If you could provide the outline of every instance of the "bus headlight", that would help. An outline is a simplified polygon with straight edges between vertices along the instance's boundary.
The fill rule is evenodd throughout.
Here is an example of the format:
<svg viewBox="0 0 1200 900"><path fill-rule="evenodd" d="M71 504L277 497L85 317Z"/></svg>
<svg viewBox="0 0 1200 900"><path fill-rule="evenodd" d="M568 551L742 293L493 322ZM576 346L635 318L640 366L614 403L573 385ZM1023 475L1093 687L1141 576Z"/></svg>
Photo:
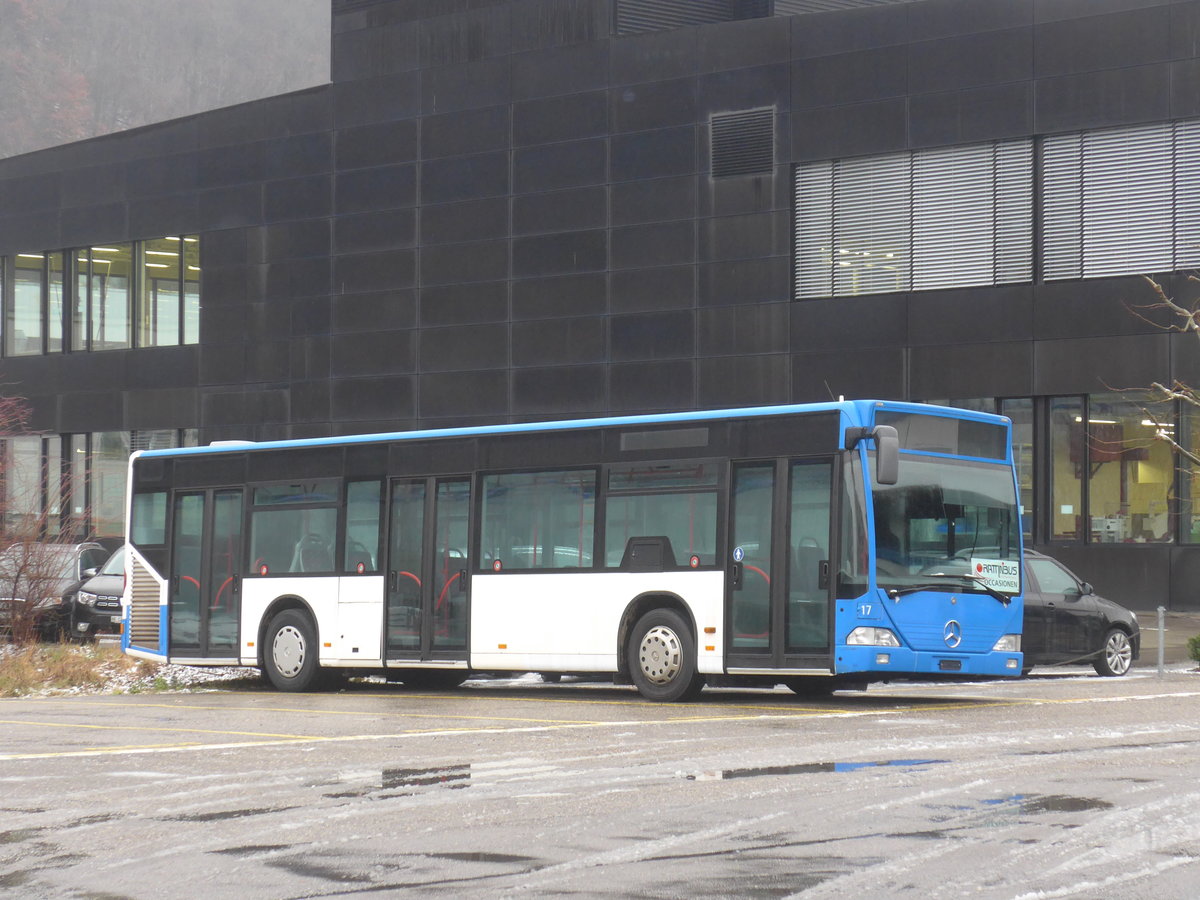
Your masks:
<svg viewBox="0 0 1200 900"><path fill-rule="evenodd" d="M900 643L892 631L886 628L867 626L858 626L846 638L846 645L886 646L891 647L901 647Z"/></svg>
<svg viewBox="0 0 1200 900"><path fill-rule="evenodd" d="M992 649L997 652L1021 652L1021 635L1017 634L1005 634L995 644Z"/></svg>

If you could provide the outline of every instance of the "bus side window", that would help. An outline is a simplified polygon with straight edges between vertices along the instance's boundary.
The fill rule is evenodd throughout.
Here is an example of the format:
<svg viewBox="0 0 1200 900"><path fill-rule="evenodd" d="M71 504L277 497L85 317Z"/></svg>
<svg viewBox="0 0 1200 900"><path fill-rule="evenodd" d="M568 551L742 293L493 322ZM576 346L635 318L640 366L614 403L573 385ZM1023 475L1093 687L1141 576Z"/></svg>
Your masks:
<svg viewBox="0 0 1200 900"><path fill-rule="evenodd" d="M343 570L350 573L376 573L380 536L381 494L381 483L377 481L352 482L347 486L346 503L346 522Z"/></svg>

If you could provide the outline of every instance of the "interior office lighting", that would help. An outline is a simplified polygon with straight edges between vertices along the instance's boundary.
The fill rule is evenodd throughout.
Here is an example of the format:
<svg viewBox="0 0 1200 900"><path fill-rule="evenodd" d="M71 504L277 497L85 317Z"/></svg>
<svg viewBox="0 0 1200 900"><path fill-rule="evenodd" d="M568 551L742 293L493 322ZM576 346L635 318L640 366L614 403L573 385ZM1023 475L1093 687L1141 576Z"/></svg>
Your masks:
<svg viewBox="0 0 1200 900"><path fill-rule="evenodd" d="M16 255L20 258L37 259L43 259L45 258L43 254L29 253L20 253Z"/></svg>

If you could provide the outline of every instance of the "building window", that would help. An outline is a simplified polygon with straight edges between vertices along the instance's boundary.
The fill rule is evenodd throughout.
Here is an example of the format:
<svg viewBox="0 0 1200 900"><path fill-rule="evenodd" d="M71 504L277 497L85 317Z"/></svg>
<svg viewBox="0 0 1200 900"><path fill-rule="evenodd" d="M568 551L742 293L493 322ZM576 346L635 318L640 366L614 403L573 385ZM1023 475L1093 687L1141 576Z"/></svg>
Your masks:
<svg viewBox="0 0 1200 900"><path fill-rule="evenodd" d="M22 253L14 257L12 263L12 294L6 297L5 336L5 351L8 356L40 355L43 351L42 341L43 331L43 295L47 285L46 266L46 255L41 253Z"/></svg>
<svg viewBox="0 0 1200 900"><path fill-rule="evenodd" d="M1195 121L1050 136L1043 140L1043 241L1044 277L1046 281L1172 271L1200 266L1200 122Z"/></svg>
<svg viewBox="0 0 1200 900"><path fill-rule="evenodd" d="M138 346L144 347L176 345L195 341L198 328L199 294L199 242L196 236L176 237L147 241L140 243L142 276L139 283L139 299L137 311Z"/></svg>
<svg viewBox="0 0 1200 900"><path fill-rule="evenodd" d="M796 299L1028 282L1032 279L1032 140L1022 140L799 165L796 170L795 208Z"/></svg>
<svg viewBox="0 0 1200 900"><path fill-rule="evenodd" d="M1126 394L1115 393L1050 399L1051 472L1053 505L1051 539L1106 543L1173 542L1174 530L1169 500L1176 466L1169 445L1155 438L1156 427L1139 402Z"/></svg>
<svg viewBox="0 0 1200 900"><path fill-rule="evenodd" d="M4 351L7 356L37 355L68 350L75 352L130 348L135 346L148 347L197 343L199 339L200 282L201 274L199 236L191 235L131 243L94 246L72 250L20 254L0 262L0 272L8 272L7 279L0 277L0 294L4 302Z"/></svg>
<svg viewBox="0 0 1200 900"><path fill-rule="evenodd" d="M76 290L72 320L75 327L72 344L74 350L102 350L132 347L131 320L131 283L133 272L133 249L131 244L87 247L76 253Z"/></svg>

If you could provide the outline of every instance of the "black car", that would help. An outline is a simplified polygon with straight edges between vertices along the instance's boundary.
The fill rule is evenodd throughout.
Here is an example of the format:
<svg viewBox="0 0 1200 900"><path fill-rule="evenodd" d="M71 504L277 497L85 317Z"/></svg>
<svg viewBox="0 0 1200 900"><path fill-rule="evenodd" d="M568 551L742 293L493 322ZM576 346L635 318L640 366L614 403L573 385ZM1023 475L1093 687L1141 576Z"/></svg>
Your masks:
<svg viewBox="0 0 1200 900"><path fill-rule="evenodd" d="M1055 559L1034 551L1026 551L1023 637L1024 671L1041 666L1091 663L1101 676L1120 676L1125 674L1140 654L1140 630L1135 614L1116 603L1095 594L1091 585L1081 580Z"/></svg>
<svg viewBox="0 0 1200 900"><path fill-rule="evenodd" d="M124 586L124 570L125 548L121 547L112 553L95 574L79 583L73 590L64 595L59 615L61 633L78 640L89 640L101 633L118 633L121 613L121 598Z"/></svg>

